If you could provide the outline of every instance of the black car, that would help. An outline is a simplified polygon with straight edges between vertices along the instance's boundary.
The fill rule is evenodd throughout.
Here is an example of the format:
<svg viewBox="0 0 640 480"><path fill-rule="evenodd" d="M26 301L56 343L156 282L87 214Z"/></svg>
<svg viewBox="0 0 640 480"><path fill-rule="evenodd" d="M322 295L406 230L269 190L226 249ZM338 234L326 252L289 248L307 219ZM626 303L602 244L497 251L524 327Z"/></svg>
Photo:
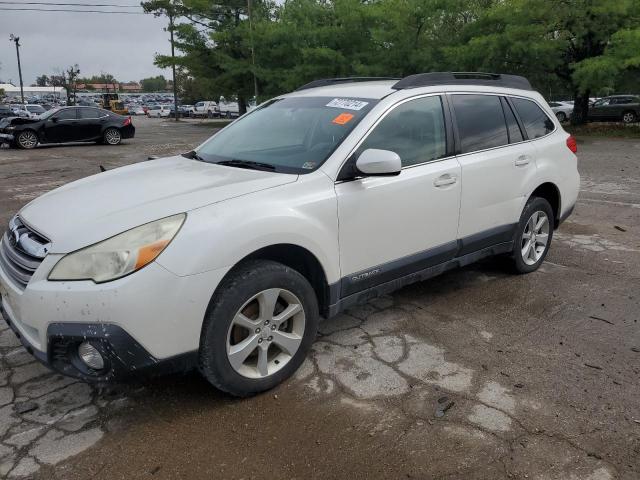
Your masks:
<svg viewBox="0 0 640 480"><path fill-rule="evenodd" d="M592 121L622 121L627 124L637 122L640 118L640 96L632 95L616 95L605 97L595 101L588 111L588 119Z"/></svg>
<svg viewBox="0 0 640 480"><path fill-rule="evenodd" d="M49 110L35 119L11 117L0 120L0 140L8 141L11 145L26 149L33 148L39 144L50 144L72 142L94 142L116 145L123 139L134 138L135 130L130 117L119 115L103 109L79 106L80 107L67 107Z"/></svg>

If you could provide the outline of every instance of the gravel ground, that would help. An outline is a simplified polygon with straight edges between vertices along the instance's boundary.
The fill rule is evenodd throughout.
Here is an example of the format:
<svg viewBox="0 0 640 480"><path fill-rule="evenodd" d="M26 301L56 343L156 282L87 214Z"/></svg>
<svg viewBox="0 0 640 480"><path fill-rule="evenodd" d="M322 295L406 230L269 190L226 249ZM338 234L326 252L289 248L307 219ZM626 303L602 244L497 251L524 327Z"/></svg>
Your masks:
<svg viewBox="0 0 640 480"><path fill-rule="evenodd" d="M405 288L392 295L379 298L322 324L313 352L294 378L270 392L245 401L227 397L212 388L195 373L137 382L100 389L62 377L35 363L6 328L0 326L0 476L62 479L359 478L599 480L640 479L640 140L585 138L579 141L582 190L574 215L556 232L548 260L538 272L524 276L510 276L498 260L491 260ZM213 130L204 123L135 119L137 137L117 147L87 145L39 148L33 151L0 150L0 221L5 225L11 215L29 200L54 187L108 168L145 160L148 156L184 152L207 137Z"/></svg>

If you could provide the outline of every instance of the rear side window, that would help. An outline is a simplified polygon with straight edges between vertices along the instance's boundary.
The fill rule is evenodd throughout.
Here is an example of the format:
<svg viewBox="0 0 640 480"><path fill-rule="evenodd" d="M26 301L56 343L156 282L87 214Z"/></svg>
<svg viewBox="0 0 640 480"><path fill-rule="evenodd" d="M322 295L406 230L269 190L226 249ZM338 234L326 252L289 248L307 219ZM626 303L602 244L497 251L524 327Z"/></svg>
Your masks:
<svg viewBox="0 0 640 480"><path fill-rule="evenodd" d="M92 119L99 118L101 115L101 111L95 108L81 108L80 110L79 108L80 118L85 119Z"/></svg>
<svg viewBox="0 0 640 480"><path fill-rule="evenodd" d="M394 109L386 116L382 120L360 146L357 152L356 157L366 149L380 149L393 151L399 155L403 166L411 166L444 157L446 153L446 136L441 97L437 96L431 96L405 102Z"/></svg>
<svg viewBox="0 0 640 480"><path fill-rule="evenodd" d="M536 103L529 100L518 98L511 98L513 103L523 124L529 139L535 139L546 135L554 130L554 125L552 121Z"/></svg>
<svg viewBox="0 0 640 480"><path fill-rule="evenodd" d="M502 103L508 131L509 139L509 143L515 143L520 142L524 140L522 133L512 110L507 101L503 99Z"/></svg>
<svg viewBox="0 0 640 480"><path fill-rule="evenodd" d="M465 153L502 146L509 143L507 129L499 96L487 95L465 95L453 95L452 97L461 145L461 152Z"/></svg>

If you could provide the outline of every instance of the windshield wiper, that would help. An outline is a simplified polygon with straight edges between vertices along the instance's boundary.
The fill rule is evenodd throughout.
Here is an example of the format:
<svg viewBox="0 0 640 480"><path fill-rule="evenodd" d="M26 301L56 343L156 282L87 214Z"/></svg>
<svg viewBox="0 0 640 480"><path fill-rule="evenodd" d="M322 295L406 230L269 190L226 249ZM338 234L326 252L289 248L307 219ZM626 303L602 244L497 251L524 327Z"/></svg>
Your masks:
<svg viewBox="0 0 640 480"><path fill-rule="evenodd" d="M235 159L231 160L226 160L215 162L220 165L230 166L234 167L251 169L258 170L275 171L276 167L270 164L252 161L244 160L240 160Z"/></svg>
<svg viewBox="0 0 640 480"><path fill-rule="evenodd" d="M200 161L204 161L204 159L198 155L194 150L182 154L183 157L191 159L195 159Z"/></svg>

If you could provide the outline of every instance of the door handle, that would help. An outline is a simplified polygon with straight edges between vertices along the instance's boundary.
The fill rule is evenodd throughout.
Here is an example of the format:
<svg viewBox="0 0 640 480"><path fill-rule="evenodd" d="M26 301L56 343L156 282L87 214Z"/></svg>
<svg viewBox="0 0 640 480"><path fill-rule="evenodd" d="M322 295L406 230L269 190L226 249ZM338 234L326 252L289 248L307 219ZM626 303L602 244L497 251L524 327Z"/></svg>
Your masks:
<svg viewBox="0 0 640 480"><path fill-rule="evenodd" d="M520 155L515 161L515 166L525 166L529 164L532 158L528 155Z"/></svg>
<svg viewBox="0 0 640 480"><path fill-rule="evenodd" d="M457 177L453 175L447 174L445 174L441 176L434 180L434 186L437 187L442 187L454 184L457 182Z"/></svg>

